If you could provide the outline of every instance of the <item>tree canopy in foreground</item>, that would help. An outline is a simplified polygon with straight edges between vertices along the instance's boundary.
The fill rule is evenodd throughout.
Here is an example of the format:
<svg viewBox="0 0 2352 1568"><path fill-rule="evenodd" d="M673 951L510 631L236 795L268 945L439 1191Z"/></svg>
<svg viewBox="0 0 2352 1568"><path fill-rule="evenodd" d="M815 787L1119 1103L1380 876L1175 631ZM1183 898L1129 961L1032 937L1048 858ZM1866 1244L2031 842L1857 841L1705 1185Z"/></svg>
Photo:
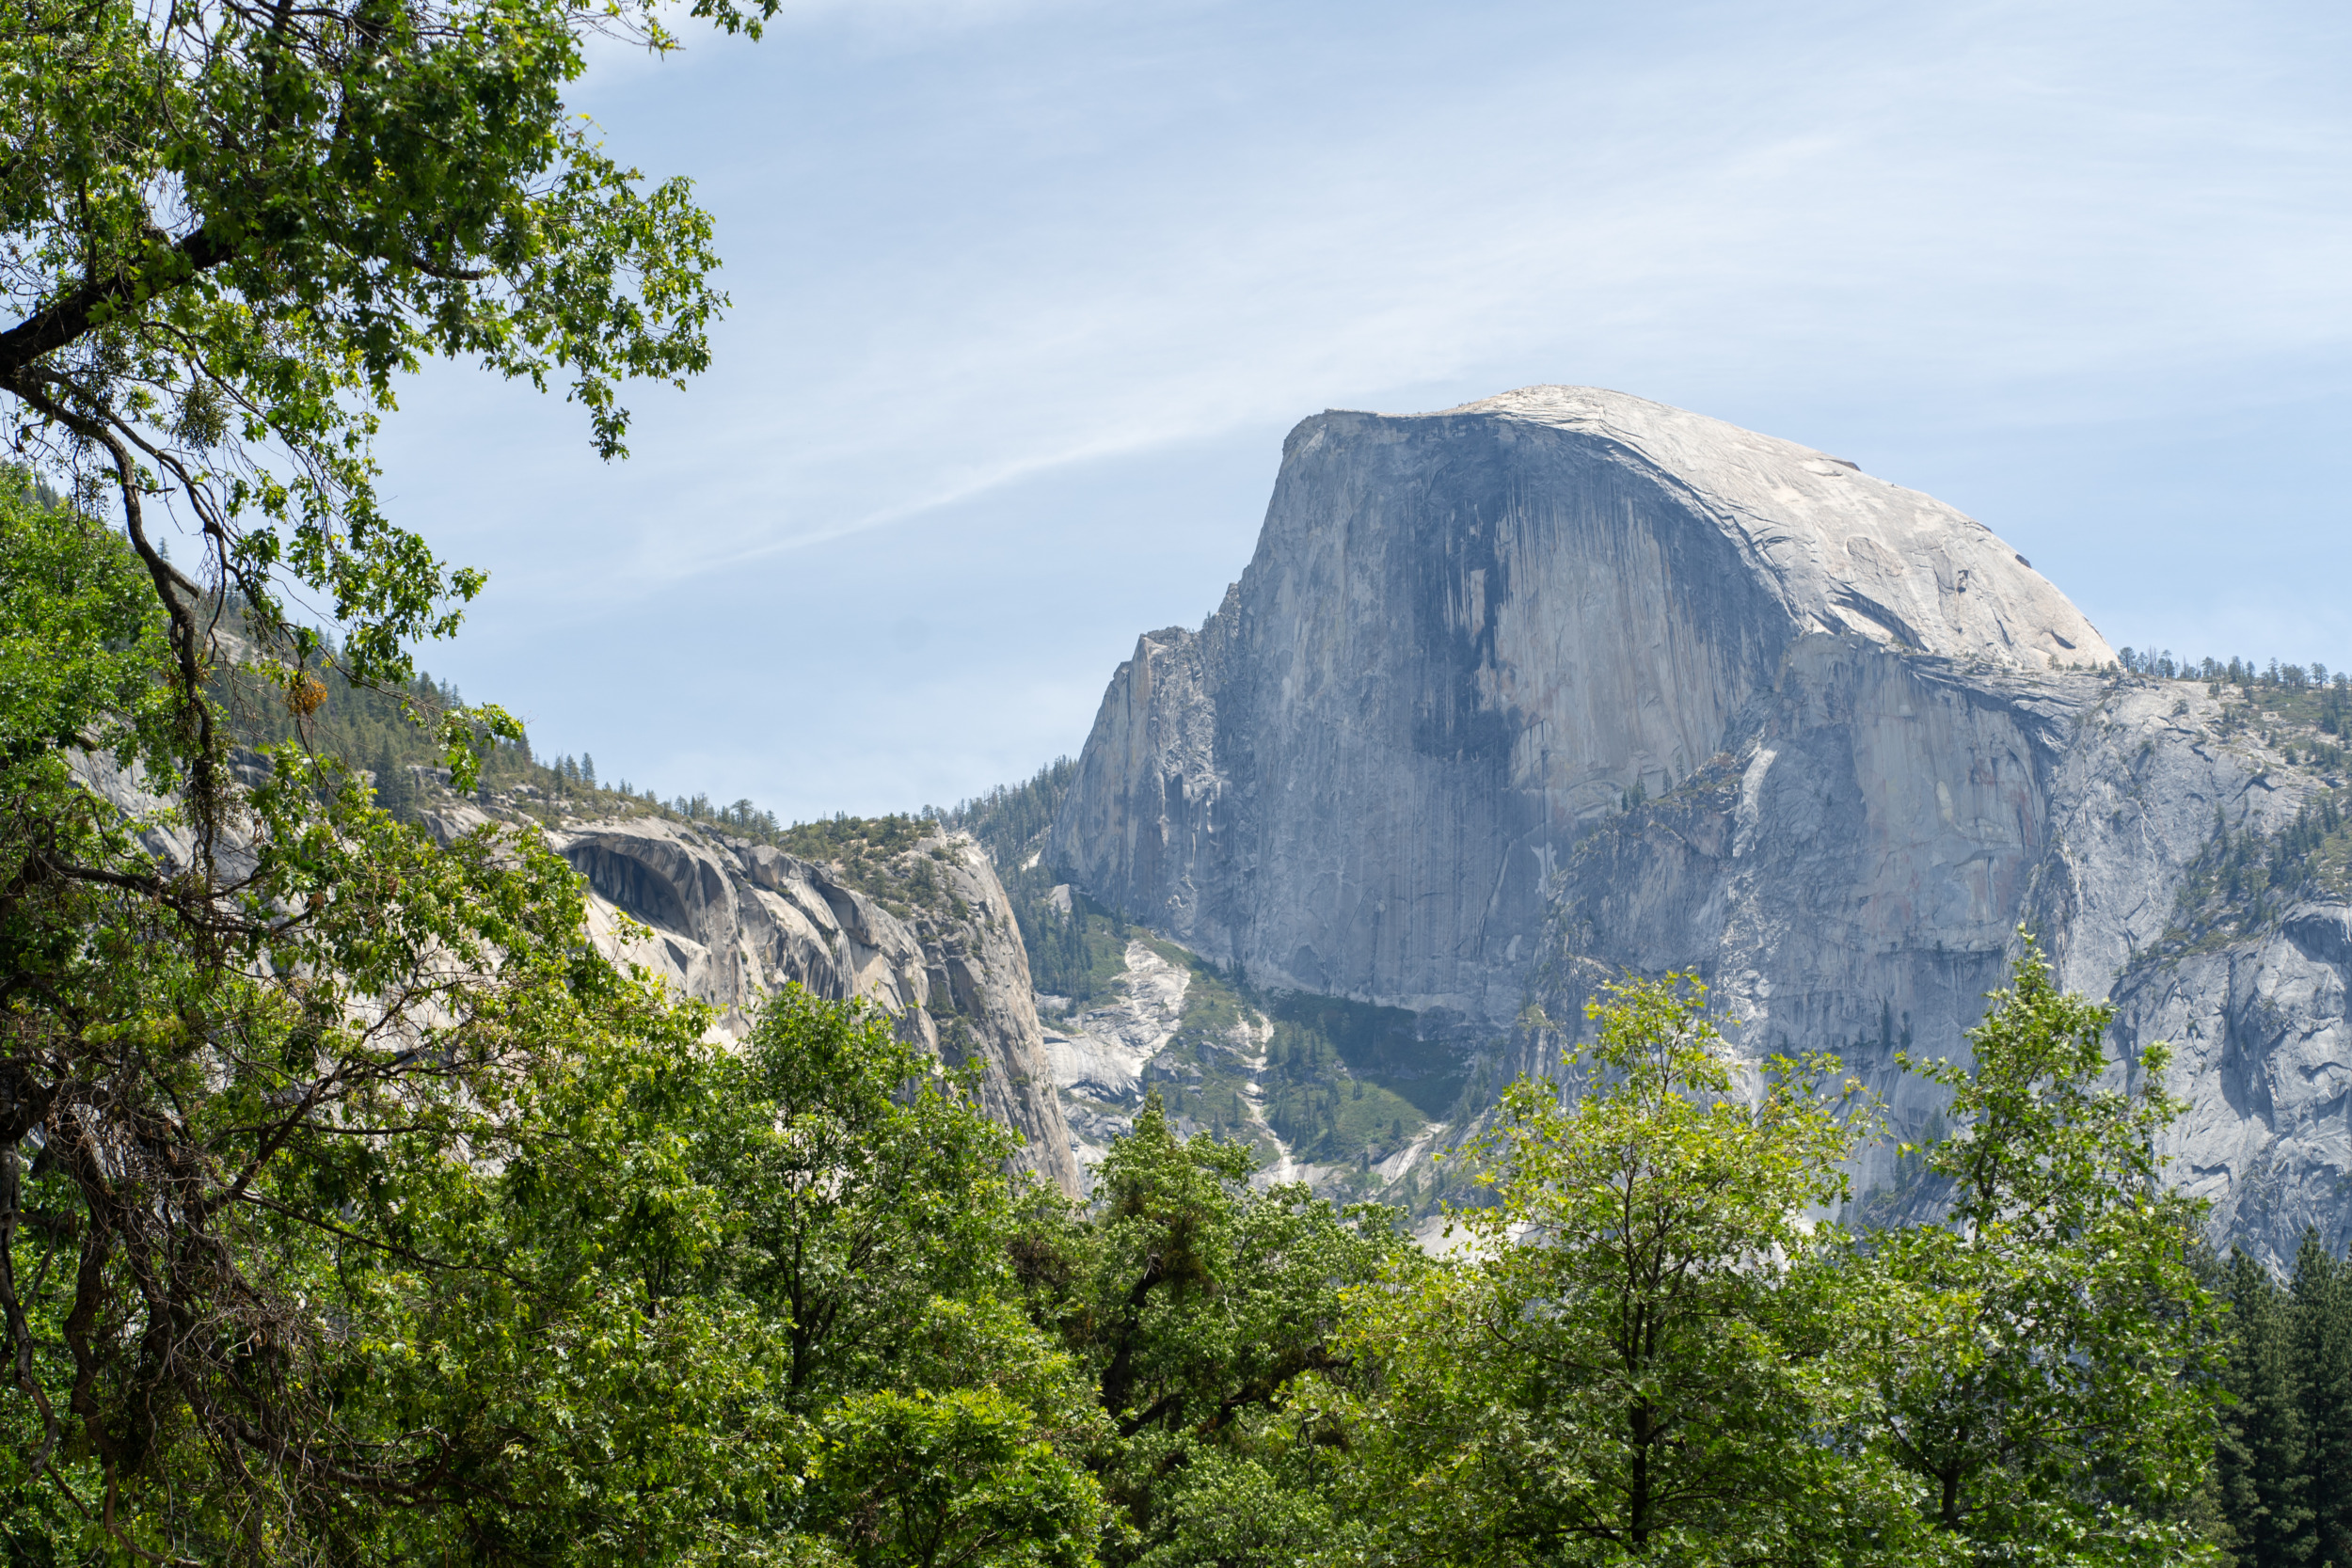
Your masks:
<svg viewBox="0 0 2352 1568"><path fill-rule="evenodd" d="M517 1168L585 1064L678 1059L700 1025L590 949L570 869L531 840L485 833L445 847L389 820L351 764L307 745L321 661L406 695L414 641L450 630L482 578L447 564L377 506L370 441L404 372L445 355L570 393L607 456L624 448L626 378L677 379L702 367L714 309L708 223L682 182L645 182L564 105L592 31L667 45L654 7L544 0L243 5L0 2L0 425L17 460L0 503L0 1307L10 1356L11 1529L55 1552L284 1560L354 1553L392 1512L451 1520L493 1497L528 1530L530 1508L508 1471L528 1452L525 1379L452 1348L480 1331L485 1356L546 1341L548 1304L484 1226L484 1172ZM237 741L284 727L242 723L229 656L297 721L294 737L235 760ZM504 714L418 711L465 777ZM774 8L702 0L694 14L752 31ZM451 1336L370 1330L415 1312ZM197 544L173 559L168 526Z"/></svg>

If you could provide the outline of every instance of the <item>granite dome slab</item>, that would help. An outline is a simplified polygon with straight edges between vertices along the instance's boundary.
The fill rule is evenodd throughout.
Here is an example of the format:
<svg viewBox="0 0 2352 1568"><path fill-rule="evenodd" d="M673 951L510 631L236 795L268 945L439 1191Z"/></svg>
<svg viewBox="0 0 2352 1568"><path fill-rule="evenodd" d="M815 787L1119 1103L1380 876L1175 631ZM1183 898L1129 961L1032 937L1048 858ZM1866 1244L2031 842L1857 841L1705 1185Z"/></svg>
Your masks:
<svg viewBox="0 0 2352 1568"><path fill-rule="evenodd" d="M2177 1086L2194 1101L2170 1150L2176 1178L2215 1199L2217 1231L2285 1254L2307 1223L2339 1245L2352 1229L2352 900L2316 880L2250 927L2192 910L2191 884L2227 846L2273 843L2340 786L2314 746L2245 691L2132 676L2077 609L1986 525L1819 451L1613 391L1538 386L1426 416L1327 412L1291 432L1254 557L1203 626L1150 631L1113 675L1050 837L1049 853L1089 894L1260 984L1406 1007L1504 1074L1554 1060L1595 982L1621 970L1697 969L1716 986L1754 1049L1837 1049L1919 1125L1935 1108L1892 1064L1899 1047L1956 1055L2007 965L2021 921L2040 930L2069 987L2117 1002L2122 1039L2175 1038Z"/></svg>
<svg viewBox="0 0 2352 1568"><path fill-rule="evenodd" d="M1617 448L1666 483L1682 485L1778 592L1792 619L1824 633L1848 632L1951 657L1979 657L2042 668L2056 664L2106 664L2114 652L2067 597L1984 524L1931 497L1860 471L1854 464L1822 451L1628 394L1589 388L1537 385L1418 419L1450 420L1481 416L1567 433Z"/></svg>

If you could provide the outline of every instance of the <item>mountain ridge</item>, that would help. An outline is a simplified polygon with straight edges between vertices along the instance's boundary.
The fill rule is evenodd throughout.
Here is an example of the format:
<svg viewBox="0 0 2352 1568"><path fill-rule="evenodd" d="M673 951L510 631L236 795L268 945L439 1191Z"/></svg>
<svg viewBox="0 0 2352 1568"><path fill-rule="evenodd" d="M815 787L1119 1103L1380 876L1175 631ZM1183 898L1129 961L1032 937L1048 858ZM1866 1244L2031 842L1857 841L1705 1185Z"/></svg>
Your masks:
<svg viewBox="0 0 2352 1568"><path fill-rule="evenodd" d="M2133 673L2058 589L1981 522L1816 451L1618 393L1534 387L1432 415L1322 414L1292 431L1256 552L1204 626L1146 633L1112 678L1047 839L1047 857L1100 904L1159 930L1255 987L1407 1007L1502 1077L1548 1068L1576 1039L1594 981L1620 970L1700 972L1755 1040L1845 1052L1907 1130L1926 1125L1940 1101L1895 1069L1890 1019L1900 1018L1920 1054L1955 1056L2012 958L2021 924L2041 931L2069 987L2116 1002L2120 1040L2176 1036L2175 1082L2192 1104L2167 1150L2176 1180L2214 1200L2215 1231L2282 1259L2309 1223L2335 1246L2350 1229L2352 1036L2344 1007L2352 915L2342 888L2310 883L2244 930L2154 964L2218 838L2267 841L2332 808L2340 756L2245 686ZM1894 1179L1883 1151L1859 1172L1867 1184Z"/></svg>

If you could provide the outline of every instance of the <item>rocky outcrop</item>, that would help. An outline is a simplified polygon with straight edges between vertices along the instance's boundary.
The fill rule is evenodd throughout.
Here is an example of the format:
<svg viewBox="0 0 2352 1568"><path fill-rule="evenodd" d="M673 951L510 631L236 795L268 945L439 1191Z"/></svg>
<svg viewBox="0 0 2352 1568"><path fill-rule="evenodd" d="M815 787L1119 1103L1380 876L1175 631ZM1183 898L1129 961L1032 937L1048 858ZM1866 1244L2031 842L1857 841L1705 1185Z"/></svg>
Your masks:
<svg viewBox="0 0 2352 1568"><path fill-rule="evenodd" d="M2312 1226L2339 1256L2352 1234L2352 1036L2346 1025L2346 982L2352 972L2352 908L2330 904L2310 906L2258 939L2127 975L2116 990L2126 1037L2170 1042L2177 1064L2169 1084L2191 1104L2169 1145L2175 1181L2215 1204L2216 1235L2238 1237L2282 1267L2291 1259L2303 1227Z"/></svg>
<svg viewBox="0 0 2352 1568"><path fill-rule="evenodd" d="M2063 985L2117 1003L2119 1042L2172 1044L2171 1087L2192 1102L2169 1148L2178 1181L2214 1201L2217 1230L2290 1255L2304 1223L2341 1224L2348 1212L2333 1174L2352 1167L2342 1116L2352 1042L2344 1030L2344 975L2320 937L2329 913L2313 906L2273 935L2177 958L2157 957L2176 935L2184 871L2210 845L2217 817L2255 835L2281 830L2325 781L2213 738L2222 704L2198 685L2073 673L1994 673L1826 636L1801 641L1752 732L1677 789L1600 824L1564 864L1530 991L1561 1029L1518 1036L1513 1069L1536 1069L1570 1037L1594 983L1625 971L1696 970L1708 979L1754 1054L1794 1047L1836 1050L1889 1099L1901 1128L1921 1128L1939 1100L1892 1061L1897 1050L1965 1058L1964 1037L2014 957L2020 921L2045 938ZM1864 1182L1891 1176L1890 1149L1865 1156ZM2300 1186L2301 1201L2276 1201L2280 1185Z"/></svg>
<svg viewBox="0 0 2352 1568"><path fill-rule="evenodd" d="M1823 635L2026 672L2112 656L2070 602L1982 524L1826 454L1617 393L1542 387L1428 417L1326 413L1292 432L1256 556L1202 630L1149 633L1113 679L1055 830L1051 853L1090 891L1266 982L1494 1020L1514 1016L1559 858L1631 790L1663 791L1721 751L1799 640Z"/></svg>
<svg viewBox="0 0 2352 1568"><path fill-rule="evenodd" d="M1025 953L1009 902L984 851L966 834L893 825L886 847L850 839L855 870L645 812L582 822L555 810L529 816L514 792L463 798L449 792L447 770L414 768L418 822L443 842L496 822L542 834L586 879L589 930L612 958L644 966L684 995L711 1005L719 1032L740 1038L759 1001L791 983L828 1000L866 999L888 1012L905 1035L953 1064L981 1063L981 1108L1023 1136L1023 1164L1073 1197L1082 1192L1082 1174L1049 1069ZM140 823L146 846L166 864L189 864L192 842L136 775L102 753L74 753L73 766L83 784ZM234 840L215 847L228 876L251 863ZM231 762L247 784L264 776L260 755L240 752ZM625 913L637 923L633 934L615 916Z"/></svg>
<svg viewBox="0 0 2352 1568"><path fill-rule="evenodd" d="M758 1000L794 982L821 998L870 1000L898 1019L901 1029L952 1063L980 1060L982 1107L1023 1135L1030 1167L1074 1196L1081 1178L1050 1073L1025 953L1007 897L984 853L966 835L934 832L879 859L864 858L866 887L855 886L840 866L666 818L641 816L580 824L550 836L555 846L589 882L591 927L613 957L644 966L719 1010L718 1028L740 1036ZM634 941L625 939L615 913L626 913L644 929Z"/></svg>
<svg viewBox="0 0 2352 1568"><path fill-rule="evenodd" d="M1519 1068L1546 1066L1597 980L1623 970L1696 969L1718 990L1752 1049L1837 1048L1882 1086L1907 1125L1934 1109L1891 1060L1899 1048L1958 1055L2026 921L2042 934L2068 986L2116 1002L2122 1037L2175 1043L2174 1086L2193 1101L2170 1150L2178 1179L2214 1199L2217 1231L2282 1254L2307 1222L2344 1240L2352 1043L2344 1014L2352 912L2316 894L2258 931L2183 930L2183 886L2217 834L2275 834L2333 782L2237 719L2203 683L2145 681L2112 671L2113 652L2062 594L1982 524L1823 453L1616 393L1541 387L1431 416L1323 415L1293 431L1256 556L1203 627L1149 633L1111 681L1048 851L1089 893L1266 985L1412 1007ZM1564 1031L1521 1026L1531 1002Z"/></svg>
<svg viewBox="0 0 2352 1568"><path fill-rule="evenodd" d="M1045 1025L1044 1043L1049 1069L1073 1132L1076 1159L1089 1171L1104 1157L1112 1141L1128 1132L1147 1095L1146 1071L1178 1031L1190 975L1154 952L1147 942L1137 939L1126 945L1123 973L1114 997L1099 1005L1056 1017Z"/></svg>
<svg viewBox="0 0 2352 1568"><path fill-rule="evenodd" d="M1347 1181L1343 1171L1297 1160L1268 1115L1273 1021L1220 980L1206 980L1166 945L1137 937L1127 942L1107 996L1089 1006L1061 1008L1046 1022L1046 1053L1089 1188L1115 1141L1129 1132L1151 1094L1157 1092L1171 1124L1184 1135L1207 1134L1247 1145L1258 1159L1252 1181L1260 1186L1304 1181L1344 1203L1372 1180ZM1197 1013L1191 1006L1201 984L1215 993Z"/></svg>

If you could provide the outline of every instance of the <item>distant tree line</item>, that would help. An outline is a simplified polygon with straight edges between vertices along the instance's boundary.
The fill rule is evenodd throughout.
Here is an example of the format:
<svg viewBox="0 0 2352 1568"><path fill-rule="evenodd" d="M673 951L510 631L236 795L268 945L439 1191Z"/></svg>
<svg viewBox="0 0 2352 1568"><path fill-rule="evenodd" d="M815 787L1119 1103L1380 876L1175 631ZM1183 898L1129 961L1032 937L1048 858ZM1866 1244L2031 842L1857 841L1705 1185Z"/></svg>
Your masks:
<svg viewBox="0 0 2352 1568"><path fill-rule="evenodd" d="M290 706L268 682L230 666L215 676L215 686L237 736L250 749L295 741L321 756L357 760L366 768L376 803L401 821L415 821L431 794L419 779L447 780L442 750L416 718L463 710L457 688L422 673L397 689L355 682L331 633L314 632L315 649L304 702ZM518 725L513 736L482 736L476 793L486 798L525 785L544 800L567 801L580 810L644 810L778 844L789 829L746 798L722 806L705 793L664 798L623 780L600 782L593 753L537 755L527 730Z"/></svg>
<svg viewBox="0 0 2352 1568"><path fill-rule="evenodd" d="M922 814L952 831L970 831L1002 871L1010 871L1041 845L1075 777L1077 763L1064 754L1021 784L996 786L981 795L959 801L953 808L925 807Z"/></svg>
<svg viewBox="0 0 2352 1568"><path fill-rule="evenodd" d="M1071 883L1067 870L1053 863L1046 852L1051 827L1077 774L1076 761L1064 754L1018 784L1000 785L948 808L926 807L922 815L950 831L969 832L989 856L1011 903L1037 990L1081 1005L1096 999L1121 971L1130 930L1122 911L1095 903L1073 884L1066 910L1054 899L1054 890Z"/></svg>
<svg viewBox="0 0 2352 1568"><path fill-rule="evenodd" d="M2267 665L2234 657L2225 662L2209 657L2201 659L2178 658L2169 650L2137 650L2126 646L2118 651L2117 663L2125 671L2150 678L2199 680L2245 688L2264 687L2285 690L2300 690L2332 685L2339 689L2352 689L2352 673L2336 673L2332 676L2325 664L2315 661L2308 665L2269 660Z"/></svg>

